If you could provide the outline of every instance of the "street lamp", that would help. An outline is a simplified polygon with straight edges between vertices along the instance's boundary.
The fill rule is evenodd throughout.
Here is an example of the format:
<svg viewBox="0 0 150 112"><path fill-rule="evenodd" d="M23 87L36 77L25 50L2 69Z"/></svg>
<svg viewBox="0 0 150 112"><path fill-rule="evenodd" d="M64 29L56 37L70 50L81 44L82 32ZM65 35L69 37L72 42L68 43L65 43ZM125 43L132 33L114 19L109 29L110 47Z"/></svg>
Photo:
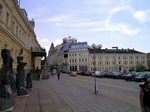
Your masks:
<svg viewBox="0 0 150 112"><path fill-rule="evenodd" d="M97 92L98 88L98 87L96 83L96 58L95 53L96 49L98 49L102 47L102 45L100 45L92 44L92 47L94 51L94 93L97 94L98 90Z"/></svg>
<svg viewBox="0 0 150 112"><path fill-rule="evenodd" d="M118 46L114 46L111 48L115 49L114 52L114 65L115 73L117 71L116 60L116 56L115 55L116 51L118 48Z"/></svg>

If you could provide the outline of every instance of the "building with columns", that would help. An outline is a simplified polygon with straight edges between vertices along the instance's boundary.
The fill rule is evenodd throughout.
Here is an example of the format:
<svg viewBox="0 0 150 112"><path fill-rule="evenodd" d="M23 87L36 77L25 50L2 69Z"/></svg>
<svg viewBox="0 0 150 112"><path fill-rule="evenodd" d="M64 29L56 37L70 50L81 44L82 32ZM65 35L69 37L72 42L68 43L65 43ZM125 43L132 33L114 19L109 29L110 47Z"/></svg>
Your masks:
<svg viewBox="0 0 150 112"><path fill-rule="evenodd" d="M20 8L19 3L18 5L18 0L0 0L0 52L1 54L1 50L5 48L10 50L11 51L11 55L14 61L13 64L13 68L16 69L17 65L17 56L18 56L21 49L23 50L23 57L25 62L27 62L25 69L30 69L34 67L42 68L41 67L41 57L46 57L46 53L45 49L41 48L41 47L37 40L36 35L34 31L35 24L34 19L30 20L29 21L28 16L25 10L25 9ZM0 54L0 69L2 66L2 58Z"/></svg>

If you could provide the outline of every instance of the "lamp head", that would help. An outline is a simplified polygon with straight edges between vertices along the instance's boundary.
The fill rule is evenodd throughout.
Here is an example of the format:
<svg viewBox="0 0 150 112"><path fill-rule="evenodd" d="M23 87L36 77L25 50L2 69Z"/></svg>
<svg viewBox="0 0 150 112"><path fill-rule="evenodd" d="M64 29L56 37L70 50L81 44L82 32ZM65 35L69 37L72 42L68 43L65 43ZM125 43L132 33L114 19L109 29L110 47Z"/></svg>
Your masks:
<svg viewBox="0 0 150 112"><path fill-rule="evenodd" d="M96 48L96 44L92 44L92 47L95 48Z"/></svg>
<svg viewBox="0 0 150 112"><path fill-rule="evenodd" d="M102 47L102 45L100 44L96 46L101 49Z"/></svg>

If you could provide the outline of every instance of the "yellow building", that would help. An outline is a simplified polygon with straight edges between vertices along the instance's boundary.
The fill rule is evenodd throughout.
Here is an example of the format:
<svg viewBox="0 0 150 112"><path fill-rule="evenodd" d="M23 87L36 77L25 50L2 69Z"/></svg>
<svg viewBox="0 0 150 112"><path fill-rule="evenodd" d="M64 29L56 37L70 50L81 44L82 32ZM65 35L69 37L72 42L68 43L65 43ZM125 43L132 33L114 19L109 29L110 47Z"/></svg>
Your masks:
<svg viewBox="0 0 150 112"><path fill-rule="evenodd" d="M1 54L1 50L5 48L9 49L11 51L11 55L14 61L13 64L14 71L16 69L17 65L17 56L19 55L20 49L23 49L23 61L27 62L25 69L31 69L32 67L36 67L41 68L41 57L45 56L46 58L46 51L43 49L41 47L36 38L36 35L34 31L34 27L35 25L34 20L33 18L30 22L28 19L25 9L21 9L19 5L17 0L0 0L0 53ZM2 61L3 61L1 56L0 54L0 68L2 67Z"/></svg>

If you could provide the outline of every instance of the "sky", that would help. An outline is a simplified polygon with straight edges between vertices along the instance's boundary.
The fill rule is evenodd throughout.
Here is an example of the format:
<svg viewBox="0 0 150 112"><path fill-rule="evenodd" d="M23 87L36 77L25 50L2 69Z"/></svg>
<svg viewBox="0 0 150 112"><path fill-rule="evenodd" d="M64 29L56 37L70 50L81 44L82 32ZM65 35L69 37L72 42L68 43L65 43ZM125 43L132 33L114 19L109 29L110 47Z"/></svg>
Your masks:
<svg viewBox="0 0 150 112"><path fill-rule="evenodd" d="M38 41L42 47L48 51L52 42L54 43L54 46L61 44L63 38L71 36L72 38L76 38L79 42L88 42L89 45L95 44L97 45L101 44L102 48L106 48L110 49L115 46L122 49L122 48L127 49L129 48L146 53L150 52L150 45L149 47L150 39L150 0L20 0L20 7L25 9L28 15L29 20L34 19L35 21L35 32Z"/></svg>

